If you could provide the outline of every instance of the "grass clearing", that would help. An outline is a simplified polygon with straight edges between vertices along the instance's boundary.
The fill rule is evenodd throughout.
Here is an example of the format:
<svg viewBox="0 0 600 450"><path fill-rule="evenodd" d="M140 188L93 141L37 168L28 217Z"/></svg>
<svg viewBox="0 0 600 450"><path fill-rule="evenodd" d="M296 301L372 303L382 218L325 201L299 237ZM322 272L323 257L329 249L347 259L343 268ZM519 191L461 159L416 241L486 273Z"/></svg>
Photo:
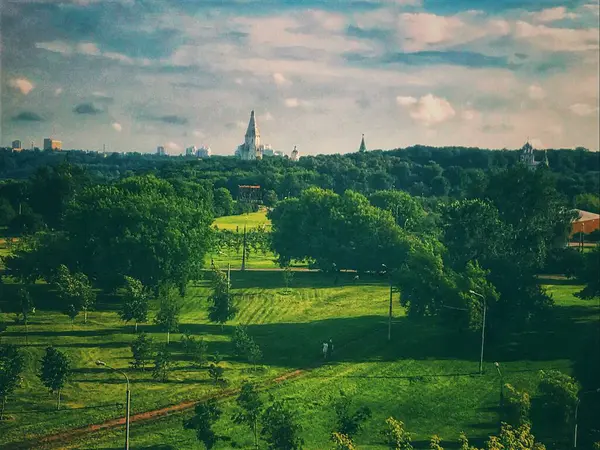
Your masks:
<svg viewBox="0 0 600 450"><path fill-rule="evenodd" d="M499 379L492 363L499 360L506 381L521 389L534 390L539 370L554 368L571 373L579 349L586 344L591 333L597 333L600 314L597 302L587 302L572 296L581 287L558 280L542 280L557 302L554 317L530 332L501 338L490 333L486 350L485 375L477 375L479 340L442 331L434 319L410 320L404 317L402 309L396 306L392 345L386 342L387 286L376 278L354 284L349 274L338 287L326 275L310 272L297 272L291 295L282 295L282 274L271 272L232 272L240 312L235 322L221 329L206 322L205 303L206 285L202 282L192 288L185 300L182 328L204 336L211 351L217 350L225 356L230 385L236 386L244 379L263 380L295 368L310 366L320 358L320 342L331 337L337 345L333 361L313 369L300 378L284 382L270 389L269 394L285 399L296 411L303 426L307 449L325 449L334 420L330 401L342 390L353 394L357 405L369 405L375 414L355 440L360 449L383 449L378 434L385 418L391 414L405 422L409 430L415 433L416 448L422 448L432 433L439 433L445 441L454 441L462 429L477 441L497 431L499 388ZM51 312L38 313L28 349L29 358L28 389L22 391L7 406L17 419L4 425L7 429L0 442L5 443L68 426L80 425L124 414L113 405L122 400L124 387L119 376L93 366L92 361L100 357L116 367L126 368L129 356L128 343L132 339L131 326L123 327L111 310L92 313L92 322L86 327L79 323L71 332L67 318ZM132 372L133 413L194 398L219 389L208 383L205 371L191 368L181 359L172 381L164 384L154 382L149 375ZM54 342L82 362L64 394L68 408L86 408L104 403L106 407L98 409L72 409L57 413L51 411L53 401L33 377L37 356L48 342ZM182 429L181 421L189 412L150 423L132 424L132 448L194 448L198 446L193 432ZM246 363L231 358L230 337L234 323L244 323L265 353L263 372L252 372ZM224 415L217 428L218 433L233 437L233 442L220 442L216 448L248 448L253 440L247 428L233 425L229 419L235 408L233 400L223 401ZM121 428L76 444L72 448L119 448L124 434ZM21 343L24 337L19 327L11 327L8 339ZM151 326L143 326L159 341L165 338ZM48 411L28 413L31 403Z"/></svg>
<svg viewBox="0 0 600 450"><path fill-rule="evenodd" d="M225 229L242 232L245 224L249 228L255 228L262 225L269 227L271 226L271 222L267 217L267 212L265 208L258 211L241 215L225 216L216 218L213 223L213 226L216 226L220 229Z"/></svg>

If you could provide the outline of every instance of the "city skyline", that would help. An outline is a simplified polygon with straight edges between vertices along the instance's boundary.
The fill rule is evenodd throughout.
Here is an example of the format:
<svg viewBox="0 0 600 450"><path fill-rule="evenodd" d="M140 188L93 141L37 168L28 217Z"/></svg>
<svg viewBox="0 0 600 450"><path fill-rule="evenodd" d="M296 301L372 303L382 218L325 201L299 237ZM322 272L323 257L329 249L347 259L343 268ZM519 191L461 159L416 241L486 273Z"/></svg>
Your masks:
<svg viewBox="0 0 600 450"><path fill-rule="evenodd" d="M416 144L443 146L457 145L519 149L528 137L535 148L598 148L598 5L587 1L536 1L516 9L512 0L490 3L481 1L442 2L430 0L352 0L342 3L321 0L260 2L252 0L194 4L165 0L78 0L62 1L30 0L26 2L5 2L1 11L2 50L0 145L9 145L15 138L27 144L50 136L63 141L65 148L102 149L151 153L162 144L172 153L183 153L189 145L209 144L216 155L232 155L243 137L249 111L254 109L263 133L274 148L289 154L296 144L303 155L356 152L363 132L371 149L404 147Z"/></svg>

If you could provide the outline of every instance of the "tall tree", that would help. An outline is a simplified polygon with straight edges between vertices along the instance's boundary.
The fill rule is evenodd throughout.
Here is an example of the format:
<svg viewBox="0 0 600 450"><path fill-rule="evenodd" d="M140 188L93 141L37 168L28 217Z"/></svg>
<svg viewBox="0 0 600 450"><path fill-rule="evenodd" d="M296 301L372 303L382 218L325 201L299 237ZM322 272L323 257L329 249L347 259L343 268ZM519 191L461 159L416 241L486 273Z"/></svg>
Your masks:
<svg viewBox="0 0 600 450"><path fill-rule="evenodd" d="M59 350L52 347L47 347L44 355L41 361L41 366L39 374L39 377L43 385L49 389L51 393L57 393L57 410L60 409L61 392L71 372L70 362L67 356Z"/></svg>
<svg viewBox="0 0 600 450"><path fill-rule="evenodd" d="M131 349L133 360L130 364L136 369L140 369L144 370L146 366L153 356L153 339L146 334L142 332L131 344Z"/></svg>
<svg viewBox="0 0 600 450"><path fill-rule="evenodd" d="M230 283L226 274L223 272L215 268L212 272L212 280L211 285L212 289L212 293L209 298L208 316L210 321L218 323L222 325L226 322L234 317L236 313L236 309L233 304L233 300L230 291Z"/></svg>
<svg viewBox="0 0 600 450"><path fill-rule="evenodd" d="M167 345L162 344L158 349L155 356L154 366L152 374L153 377L158 380L164 382L168 381L169 375L171 370L173 366L172 355Z"/></svg>
<svg viewBox="0 0 600 450"><path fill-rule="evenodd" d="M577 295L585 299L590 299L600 297L600 245L597 245L593 250L584 254L583 258L584 258L582 267L578 267L576 270L576 276L581 283L585 285L584 287Z"/></svg>
<svg viewBox="0 0 600 450"><path fill-rule="evenodd" d="M261 433L261 437L266 442L268 450L278 450L282 449L291 450L299 450L304 446L304 441L301 437L302 427L297 421L296 416L281 400L275 400L263 413L261 419L262 426Z"/></svg>
<svg viewBox="0 0 600 450"><path fill-rule="evenodd" d="M217 217L233 215L234 206L234 202L231 194L227 188L222 187L214 190L214 210L216 218Z"/></svg>
<svg viewBox="0 0 600 450"><path fill-rule="evenodd" d="M28 343L28 332L29 316L35 312L35 306L32 299L30 292L25 288L20 288L17 293L19 304L19 310L18 312L22 315L26 333L25 336L25 342Z"/></svg>
<svg viewBox="0 0 600 450"><path fill-rule="evenodd" d="M160 308L154 320L157 325L164 331L167 333L167 344L170 344L170 333L178 331L179 325L179 317L181 310L181 301L175 288L170 285L162 285L159 290Z"/></svg>
<svg viewBox="0 0 600 450"><path fill-rule="evenodd" d="M336 416L336 427L335 431L352 438L361 430L365 421L370 418L372 414L370 408L364 405L353 410L352 405L352 400L344 391L340 391L340 397L334 400L333 406Z"/></svg>
<svg viewBox="0 0 600 450"><path fill-rule="evenodd" d="M94 305L96 301L96 294L87 276L81 272L71 273L65 265L60 265L55 276L54 283L58 296L62 304L72 310L71 305L75 310L84 312L84 323L87 323L87 316L88 312Z"/></svg>
<svg viewBox="0 0 600 450"><path fill-rule="evenodd" d="M127 323L132 320L135 322L135 332L137 333L138 327L138 323L143 323L148 321L148 308L149 292L140 281L128 276L124 276L124 284L123 303L119 313L122 320Z"/></svg>
<svg viewBox="0 0 600 450"><path fill-rule="evenodd" d="M214 432L213 427L220 417L222 412L215 399L211 399L206 402L198 404L195 408L193 417L184 421L184 428L194 430L199 441L203 443L207 450L212 449L220 437Z"/></svg>
<svg viewBox="0 0 600 450"><path fill-rule="evenodd" d="M0 410L0 422L3 418L4 412L8 396L12 394L20 384L21 378L21 374L23 370L25 361L24 356L16 346L8 344L4 345L0 345L0 399L1 403Z"/></svg>
<svg viewBox="0 0 600 450"><path fill-rule="evenodd" d="M233 416L234 423L247 425L251 430L253 434L255 448L258 448L258 428L259 422L264 406L259 394L255 387L255 385L249 382L243 382L240 392L236 400L239 409Z"/></svg>

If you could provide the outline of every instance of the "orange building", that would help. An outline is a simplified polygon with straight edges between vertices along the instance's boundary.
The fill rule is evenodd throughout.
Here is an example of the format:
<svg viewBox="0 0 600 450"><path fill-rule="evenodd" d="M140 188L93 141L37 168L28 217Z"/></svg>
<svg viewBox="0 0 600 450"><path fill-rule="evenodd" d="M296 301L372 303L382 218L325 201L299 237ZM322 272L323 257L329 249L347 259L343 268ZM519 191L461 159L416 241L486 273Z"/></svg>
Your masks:
<svg viewBox="0 0 600 450"><path fill-rule="evenodd" d="M573 221L572 226L571 235L581 232L588 234L595 230L600 229L600 215L586 211L580 210L575 210L579 214L578 218Z"/></svg>

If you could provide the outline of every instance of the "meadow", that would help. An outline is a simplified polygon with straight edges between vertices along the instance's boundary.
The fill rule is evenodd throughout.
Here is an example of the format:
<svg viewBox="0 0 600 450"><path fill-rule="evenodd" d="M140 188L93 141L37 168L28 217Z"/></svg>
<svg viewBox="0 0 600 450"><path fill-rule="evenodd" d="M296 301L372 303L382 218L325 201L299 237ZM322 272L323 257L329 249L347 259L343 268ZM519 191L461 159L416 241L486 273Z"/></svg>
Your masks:
<svg viewBox="0 0 600 450"><path fill-rule="evenodd" d="M479 341L445 331L434 319L407 319L396 303L392 343L387 343L387 286L377 277L355 281L349 273L335 286L331 277L315 272L296 272L291 293L285 294L281 273L269 271L231 272L239 315L222 328L206 321L207 282L200 282L191 287L185 299L181 328L207 340L210 354L218 351L224 358L228 388L236 388L244 379L261 383L299 368L305 370L298 378L270 385L264 395L286 399L302 423L307 450L325 448L335 420L330 405L341 389L353 396L356 405L369 405L375 414L355 440L360 448L383 449L379 436L384 419L391 415L405 422L420 447L435 432L451 443L461 430L479 441L498 430L499 379L492 362L500 362L505 381L532 392L540 369L556 368L570 373L588 334L598 331L599 308L596 304L579 300L572 295L579 287L560 280L541 280L556 299L555 316L533 332L489 340L483 377L477 373ZM132 414L219 393L221 389L210 382L205 368L194 368L180 352L177 333L171 338L178 365L167 383L154 382L149 372L128 370L129 344L135 337L131 326L120 322L109 299L104 299L85 326L79 317L72 329L67 317L52 311L38 310L31 323L26 345L23 326L10 326L3 341L23 345L28 358L24 386L10 400L7 410L14 420L3 422L0 448L15 448L16 442L33 442L36 436L122 416L123 377L93 363L97 358L126 371L132 379ZM181 423L189 412L146 423L133 423L131 432L132 448L193 448L198 446L193 432L183 430ZM54 411L55 399L41 386L35 375L43 349L51 344L69 353L76 370L63 393L64 410ZM265 353L259 371L233 356L230 339L234 325L243 322ZM223 400L224 418L217 426L218 433L234 438L219 444L216 448L248 448L252 441L248 429L232 424L230 418L235 409L233 397ZM122 428L75 443L71 448L120 448L123 433ZM319 344L331 337L336 345L334 360L323 363ZM148 323L139 327L161 343L166 336Z"/></svg>

